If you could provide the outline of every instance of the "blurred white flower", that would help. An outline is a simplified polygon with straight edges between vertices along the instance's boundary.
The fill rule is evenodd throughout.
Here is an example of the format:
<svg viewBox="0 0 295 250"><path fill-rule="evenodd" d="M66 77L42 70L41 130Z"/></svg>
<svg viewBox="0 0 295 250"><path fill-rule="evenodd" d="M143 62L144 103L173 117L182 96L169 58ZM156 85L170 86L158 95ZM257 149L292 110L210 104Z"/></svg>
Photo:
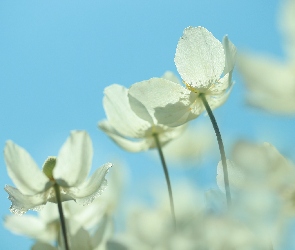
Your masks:
<svg viewBox="0 0 295 250"><path fill-rule="evenodd" d="M129 91L129 99L131 107L136 114L146 119L145 113L149 110L149 113L153 112L159 123L174 127L181 125L199 116L205 109L199 94L204 94L211 108L213 109L223 104L227 99L231 89L232 83L232 73L235 61L236 49L226 36L223 38L223 44L219 41L206 29L202 27L189 27L184 30L184 34L180 39L177 46L175 58L175 63L178 71L186 87L184 87L179 84L169 80L161 78L155 78L132 85Z"/></svg>
<svg viewBox="0 0 295 250"><path fill-rule="evenodd" d="M5 216L4 221L4 226L13 233L25 236L44 242L49 242L57 240L57 236L60 229L58 209L57 209L55 204L49 203L44 209L39 212L38 216L29 215L19 216L15 215L11 215ZM67 210L64 206L65 213L67 213Z"/></svg>
<svg viewBox="0 0 295 250"><path fill-rule="evenodd" d="M108 218L104 217L99 226L91 233L78 225L74 220L68 221L68 225L69 229L75 228L75 231L70 232L68 235L69 241L69 245L71 250L106 250L106 242L104 242L104 237L109 234L110 219L109 221ZM58 247L52 246L51 243L38 241L34 245L31 250L42 250L46 249L51 250L59 249L60 250L65 248L60 241ZM103 242L105 244L100 244Z"/></svg>
<svg viewBox="0 0 295 250"><path fill-rule="evenodd" d="M274 206L268 206L267 207L268 202L264 201L270 195L284 215L289 214L294 214L295 210L294 202L295 192L295 168L293 164L279 153L275 147L268 143L260 144L262 145L241 141L234 146L232 159L233 161L228 162L228 171L230 183L230 187L237 192L240 196L242 192L248 201L251 199L255 202L259 202L261 208L267 206L265 210L270 212L270 208L274 208ZM217 183L220 189L224 191L222 165L218 163L217 172Z"/></svg>
<svg viewBox="0 0 295 250"><path fill-rule="evenodd" d="M221 212L215 213L211 211L206 211L203 197L200 192L191 185L186 184L175 186L174 196L176 205L177 221L177 230L173 230L171 218L169 215L169 203L163 200L153 208L149 208L136 204L131 204L127 223L126 232L122 233L118 238L128 249L132 250L141 249L145 250L154 249L173 250L184 249L188 250L205 249L223 250L234 249L270 249L270 238L265 237L265 233L262 229L266 230L270 225L266 223L263 224L255 223L255 215L250 213L246 215L253 219L248 221L227 209L226 212ZM244 208L245 213L249 212ZM243 210L240 206L239 210Z"/></svg>
<svg viewBox="0 0 295 250"><path fill-rule="evenodd" d="M295 182L295 169L293 165L279 153L275 147L268 143L260 144L262 145L241 141L234 146L233 153L233 161L229 161L228 168L229 177L231 186L243 189L250 189L254 191L263 188L275 190L276 192L280 192ZM224 187L222 166L220 162L217 168L217 184L222 190Z"/></svg>
<svg viewBox="0 0 295 250"><path fill-rule="evenodd" d="M288 226L287 220L292 212L294 215L295 173L294 165L282 156L275 147L268 143L256 144L244 141L240 141L234 146L232 157L233 161L228 161L228 171L230 187L233 192L234 201L231 210L231 214L243 221L246 226L250 227L254 234L259 235L260 242L270 246L273 245L275 250L281 243L285 231ZM223 174L221 162L217 169L217 183L220 189L224 192Z"/></svg>
<svg viewBox="0 0 295 250"><path fill-rule="evenodd" d="M199 124L189 125L187 128L180 136L172 141L163 148L163 151L166 157L167 161L169 161L173 164L177 163L178 165L185 166L190 166L195 165L201 162L206 154L213 148L214 142L214 135L211 130L210 126L204 123L197 123Z"/></svg>
<svg viewBox="0 0 295 250"><path fill-rule="evenodd" d="M249 90L246 97L249 104L255 107L263 109L267 111L279 114L295 114L295 47L295 0L285 0L280 17L281 21L281 27L284 32L286 44L287 53L289 57L286 62L281 61L268 56L261 56L245 54L240 55L238 62L239 69L245 81L246 86Z"/></svg>
<svg viewBox="0 0 295 250"><path fill-rule="evenodd" d="M103 192L107 184L105 176L112 164L108 163L96 170L90 178L86 180L90 170L91 166L93 152L91 140L88 134L84 131L73 131L62 147L57 157L49 157L45 164L42 172L30 155L22 148L11 141L7 141L4 151L5 160L7 168L8 174L17 188L6 185L5 189L12 203L10 211L16 214L21 215L30 209L35 210L39 210L48 202L56 202L55 192L53 187L56 183L60 188L62 201L69 200L74 200L78 203L85 205L90 203Z"/></svg>
<svg viewBox="0 0 295 250"><path fill-rule="evenodd" d="M156 147L155 139L153 135L157 134L162 145L164 145L171 140L179 135L183 131L182 127L174 129L175 128L169 128L159 123L152 113L145 110L145 112L140 115L137 114L131 109L128 98L128 89L123 86L116 84L107 87L104 91L105 97L104 95L103 103L107 118L106 120L99 122L99 128L103 130L111 139L124 149L131 152L137 152ZM154 81L153 79L148 81Z"/></svg>

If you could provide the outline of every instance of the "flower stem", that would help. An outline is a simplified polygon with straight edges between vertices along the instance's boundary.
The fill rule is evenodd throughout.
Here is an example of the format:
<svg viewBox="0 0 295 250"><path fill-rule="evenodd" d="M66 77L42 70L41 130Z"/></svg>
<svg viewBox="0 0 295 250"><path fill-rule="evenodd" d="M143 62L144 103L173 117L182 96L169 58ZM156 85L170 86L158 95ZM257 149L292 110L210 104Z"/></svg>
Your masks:
<svg viewBox="0 0 295 250"><path fill-rule="evenodd" d="M60 190L58 184L55 183L54 186L58 208L60 219L61 226L62 228L62 232L64 240L65 248L66 250L70 250L68 243L67 235L66 230L65 218L64 217L62 205L61 201Z"/></svg>
<svg viewBox="0 0 295 250"><path fill-rule="evenodd" d="M173 198L171 185L169 175L167 166L165 160L162 150L159 140L158 136L157 134L153 134L153 135L155 139L156 144L161 161L163 169L165 176L166 181L169 195L170 205L171 212L173 219L174 225L175 230L176 228L176 219L174 207L174 203Z"/></svg>
<svg viewBox="0 0 295 250"><path fill-rule="evenodd" d="M231 194L229 184L228 170L227 165L224 147L222 140L222 139L216 120L210 107L208 103L204 94L200 94L200 97L204 105L209 116L215 132L217 139L221 156L222 166L223 166L224 180L226 195L227 203L228 207L230 206L231 202Z"/></svg>

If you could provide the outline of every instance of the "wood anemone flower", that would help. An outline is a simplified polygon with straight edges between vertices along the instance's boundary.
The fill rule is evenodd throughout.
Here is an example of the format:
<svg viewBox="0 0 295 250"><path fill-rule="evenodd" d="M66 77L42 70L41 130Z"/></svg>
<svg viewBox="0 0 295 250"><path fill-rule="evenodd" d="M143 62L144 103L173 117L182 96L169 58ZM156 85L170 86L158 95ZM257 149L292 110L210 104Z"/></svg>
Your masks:
<svg viewBox="0 0 295 250"><path fill-rule="evenodd" d="M90 178L86 179L90 171L93 153L92 142L86 131L73 131L60 150L57 157L49 157L46 161L43 167L43 171L40 170L35 162L26 150L11 141L7 141L4 151L5 160L7 168L8 174L17 188L7 185L5 186L5 190L8 194L12 204L9 210L13 213L21 215L29 210L39 210L48 202L52 202L56 203L56 198L54 185L58 185L60 190L62 201L73 200L83 205L87 205L100 195L106 187L107 183L105 176L112 164L107 163L95 171Z"/></svg>
<svg viewBox="0 0 295 250"><path fill-rule="evenodd" d="M178 43L175 56L175 64L185 86L176 83L162 78L153 78L149 80L132 85L129 91L129 99L131 107L139 116L144 113L146 109L153 109L156 119L162 124L173 127L181 125L199 116L205 109L200 94L205 96L212 110L213 109L223 104L227 99L231 90L232 84L232 75L236 54L236 48L225 35L222 43L218 40L206 29L202 27L187 27L184 32Z"/></svg>

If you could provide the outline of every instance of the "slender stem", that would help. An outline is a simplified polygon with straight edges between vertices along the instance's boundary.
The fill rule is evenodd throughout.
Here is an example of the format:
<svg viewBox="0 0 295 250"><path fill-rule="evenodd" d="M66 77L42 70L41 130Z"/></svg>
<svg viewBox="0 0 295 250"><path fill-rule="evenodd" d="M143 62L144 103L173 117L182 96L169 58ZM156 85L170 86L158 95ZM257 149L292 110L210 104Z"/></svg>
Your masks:
<svg viewBox="0 0 295 250"><path fill-rule="evenodd" d="M60 190L58 184L55 183L54 186L58 208L59 213L60 217L60 221L62 229L63 238L64 238L65 249L68 250L70 249L68 243L67 235L66 230L65 218L64 217L62 205L61 201Z"/></svg>
<svg viewBox="0 0 295 250"><path fill-rule="evenodd" d="M217 139L221 156L222 166L223 166L224 180L226 195L227 203L228 207L230 206L231 202L231 194L229 185L229 181L227 164L224 147L222 140L222 139L216 120L210 107L208 103L204 94L200 94L200 98L201 98L204 105L209 116L215 132Z"/></svg>
<svg viewBox="0 0 295 250"><path fill-rule="evenodd" d="M174 207L174 203L173 198L171 185L169 175L167 166L165 160L162 150L159 140L159 139L157 134L153 134L159 154L161 161L163 169L165 176L166 181L168 190L170 203L170 207L173 219L174 225L175 230L176 228L176 219Z"/></svg>

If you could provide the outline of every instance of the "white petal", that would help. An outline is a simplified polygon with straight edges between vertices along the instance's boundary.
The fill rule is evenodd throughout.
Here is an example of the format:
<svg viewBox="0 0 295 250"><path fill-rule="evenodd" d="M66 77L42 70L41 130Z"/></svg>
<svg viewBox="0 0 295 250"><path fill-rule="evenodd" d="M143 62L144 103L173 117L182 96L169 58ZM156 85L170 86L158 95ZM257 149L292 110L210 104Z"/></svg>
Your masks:
<svg viewBox="0 0 295 250"><path fill-rule="evenodd" d="M29 210L33 210L37 211L41 210L46 203L48 199L54 196L53 190L51 189L50 189L45 192L40 193L35 195L24 195L17 189L13 187L6 185L4 189L9 195L8 199L11 200L12 204L10 208L11 212L18 215L22 215L23 214Z"/></svg>
<svg viewBox="0 0 295 250"><path fill-rule="evenodd" d="M107 248L105 249L110 250L127 250L130 248L128 248L124 245L122 243L118 242L113 239L109 239L111 240L108 240L106 244ZM97 250L101 250L99 249L94 249Z"/></svg>
<svg viewBox="0 0 295 250"><path fill-rule="evenodd" d="M73 234L71 231L71 234L69 236L69 248L72 250L82 250L80 249L87 250L93 250L93 248L91 245L91 239L88 231L83 228L83 227L79 227L79 224L76 223L72 220L68 222L69 228L73 228L78 227Z"/></svg>
<svg viewBox="0 0 295 250"><path fill-rule="evenodd" d="M38 239L43 241L47 241L49 242L55 240L55 238L50 237L53 235L44 234L45 231L46 233L46 224L39 218L35 216L27 215L22 216L10 215L11 216L6 216L4 220L4 226L9 230L16 234L17 234L29 237L34 239Z"/></svg>
<svg viewBox="0 0 295 250"><path fill-rule="evenodd" d="M236 187L240 184L238 183L243 182L244 178L245 178L242 170L233 162L227 159L226 161L227 163L227 167L229 182L230 188ZM223 170L223 166L221 160L218 164L217 169L217 174L216 181L217 179L217 184L220 190L225 193L224 175Z"/></svg>
<svg viewBox="0 0 295 250"><path fill-rule="evenodd" d="M17 234L23 235L34 238L37 238L39 233L45 229L45 226L42 220L41 220L35 216L28 215L24 216L23 216L9 215L11 216L6 216L4 219L4 226L9 230ZM27 226L30 225L30 227Z"/></svg>
<svg viewBox="0 0 295 250"><path fill-rule="evenodd" d="M141 117L145 113L147 109L149 113L153 113L159 124L163 124L169 126L178 126L183 124L192 119L196 118L197 116L191 113L191 105L195 102L196 94L186 89L180 85L176 83L160 78L152 78L152 79L134 84L131 87L128 94L131 107L137 115Z"/></svg>
<svg viewBox="0 0 295 250"><path fill-rule="evenodd" d="M208 102L210 107L212 110L220 106L225 103L225 102L228 98L233 86L231 86L227 91L220 94L212 95L214 94L208 95L206 95L206 98Z"/></svg>
<svg viewBox="0 0 295 250"><path fill-rule="evenodd" d="M59 219L59 215L57 207L57 205L53 203L48 203L44 208L44 209L39 212L40 219L46 223L47 224L48 224L55 220Z"/></svg>
<svg viewBox="0 0 295 250"><path fill-rule="evenodd" d="M225 75L228 73L232 72L233 69L235 64L236 59L236 55L237 51L235 46L234 45L228 38L228 36L225 36L223 39L223 46L225 54L225 65L223 73Z"/></svg>
<svg viewBox="0 0 295 250"><path fill-rule="evenodd" d="M212 149L212 145L215 145L215 138L212 132L211 124L203 123L198 123L193 126L188 126L184 133L167 145L163 149L165 156L169 162L173 164L178 163L179 166L186 167L196 166L196 164L200 164L204 158L204 155L210 152L210 149Z"/></svg>
<svg viewBox="0 0 295 250"><path fill-rule="evenodd" d="M112 85L107 87L104 91L105 97L104 95L103 104L107 118L113 128L119 133L126 137L139 138L143 137L145 130L150 127L150 123L153 119L149 116L148 122L140 118L131 110L128 98L128 90L124 87L117 84Z"/></svg>
<svg viewBox="0 0 295 250"><path fill-rule="evenodd" d="M229 78L230 73L228 73L216 83L211 86L209 91L207 92L210 93L213 95L216 95L224 93L231 85L232 83Z"/></svg>
<svg viewBox="0 0 295 250"><path fill-rule="evenodd" d="M279 17L281 29L284 31L285 37L287 53L293 62L295 59L295 14L294 16L295 10L295 1L293 0L286 0L288 1L284 1L281 12Z"/></svg>
<svg viewBox="0 0 295 250"><path fill-rule="evenodd" d="M99 123L99 127L117 144L122 148L130 152L137 152L144 151L150 148L150 145L146 139L147 138L140 139L135 141L128 139L117 133L111 125L107 120L106 120Z"/></svg>
<svg viewBox="0 0 295 250"><path fill-rule="evenodd" d="M162 77L161 78L171 81L176 83L181 84L180 80L178 78L174 73L170 71L166 71Z"/></svg>
<svg viewBox="0 0 295 250"><path fill-rule="evenodd" d="M98 228L95 231L92 238L91 239L91 244L94 248L96 250L101 250L106 249L105 246L108 240L113 237L114 231L114 225L113 218L110 216L109 216L106 214L102 219L100 223Z"/></svg>
<svg viewBox="0 0 295 250"><path fill-rule="evenodd" d="M73 131L62 147L58 155L56 165L53 171L53 176L58 184L65 187L77 186L81 184L86 178L90 170L92 162L93 151L92 144L91 140L87 132L83 131Z"/></svg>
<svg viewBox="0 0 295 250"><path fill-rule="evenodd" d="M107 181L106 181L105 177L108 172L109 168L112 167L112 163L107 163L95 171L93 175L85 182L80 186L76 188L70 188L67 190L67 194L75 199L76 202L81 204L86 205L90 204L96 197L100 196L105 189L107 185Z"/></svg>
<svg viewBox="0 0 295 250"><path fill-rule="evenodd" d="M266 110L272 112L280 114L290 114L295 113L295 101L294 97L295 93L295 77L293 65L286 65L271 58L263 58L243 55L243 56L238 57L238 61L239 69L243 76L247 87L249 91L247 97L247 101L252 105Z"/></svg>
<svg viewBox="0 0 295 250"><path fill-rule="evenodd" d="M32 247L32 249L30 250L56 250L58 249L54 247L47 243L40 242L36 242Z"/></svg>
<svg viewBox="0 0 295 250"><path fill-rule="evenodd" d="M181 126L169 128L168 127L165 131L165 132L159 134L159 140L162 146L166 145L169 142L174 139L179 137L184 131L186 128L186 124ZM156 147L156 145L153 146Z"/></svg>
<svg viewBox="0 0 295 250"><path fill-rule="evenodd" d="M46 185L49 181L45 174L40 170L35 162L25 149L17 145L11 141L7 141L4 151L5 160L7 168L8 174L13 181L16 186L23 194L28 195L32 195L40 192L45 189Z"/></svg>
<svg viewBox="0 0 295 250"><path fill-rule="evenodd" d="M295 173L295 170L293 165L279 153L275 147L268 143L265 143L261 145L257 145L252 143L240 141L235 146L233 152L233 156L236 163L241 166L244 172L247 179L245 179L245 186L248 188L253 188L256 184L256 188L259 187L265 186L269 189L275 188L278 192L284 192L288 186L293 186ZM251 184L249 187L249 182Z"/></svg>
<svg viewBox="0 0 295 250"><path fill-rule="evenodd" d="M178 71L182 78L185 83L190 85L195 88L204 88L208 87L211 83L217 81L222 73L224 69L225 63L225 56L222 44L206 29L202 27L189 27L184 30L183 36L180 39L178 43L174 60Z"/></svg>

